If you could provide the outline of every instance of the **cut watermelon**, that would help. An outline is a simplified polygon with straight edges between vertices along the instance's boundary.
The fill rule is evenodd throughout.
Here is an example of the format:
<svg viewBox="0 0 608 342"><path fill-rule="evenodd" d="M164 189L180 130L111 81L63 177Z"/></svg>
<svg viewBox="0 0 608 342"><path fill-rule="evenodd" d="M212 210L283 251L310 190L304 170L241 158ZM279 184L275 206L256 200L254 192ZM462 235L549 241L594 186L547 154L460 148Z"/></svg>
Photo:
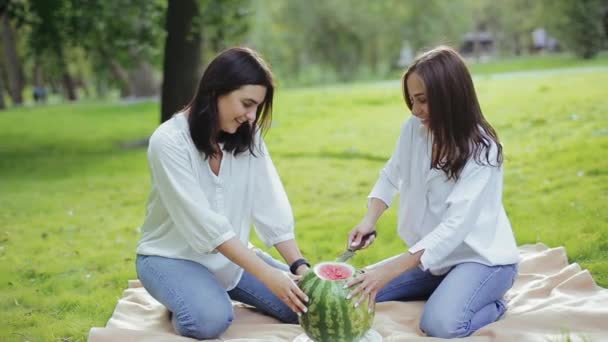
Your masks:
<svg viewBox="0 0 608 342"><path fill-rule="evenodd" d="M355 275L355 269L349 264L337 262L325 262L317 265L304 275L299 285L309 298L307 313L301 315L300 324L308 336L315 342L355 342L361 340L371 327L374 319L374 311L369 312L367 299L363 301L356 309L354 305L354 299L346 299L347 294L353 289L344 289L345 283Z"/></svg>

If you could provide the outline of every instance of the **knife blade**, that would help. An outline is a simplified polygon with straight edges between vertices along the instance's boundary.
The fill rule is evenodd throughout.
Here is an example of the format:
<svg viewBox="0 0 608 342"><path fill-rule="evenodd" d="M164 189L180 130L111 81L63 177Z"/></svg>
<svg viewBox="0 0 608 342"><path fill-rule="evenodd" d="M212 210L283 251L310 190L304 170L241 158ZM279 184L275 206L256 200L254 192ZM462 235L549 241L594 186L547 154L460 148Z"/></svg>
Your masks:
<svg viewBox="0 0 608 342"><path fill-rule="evenodd" d="M377 231L373 231L363 236L359 245L353 246L348 246L346 251L339 255L337 259L335 260L338 262L345 262L347 261L355 255L357 250L358 250L363 246L364 246L371 236L377 236Z"/></svg>

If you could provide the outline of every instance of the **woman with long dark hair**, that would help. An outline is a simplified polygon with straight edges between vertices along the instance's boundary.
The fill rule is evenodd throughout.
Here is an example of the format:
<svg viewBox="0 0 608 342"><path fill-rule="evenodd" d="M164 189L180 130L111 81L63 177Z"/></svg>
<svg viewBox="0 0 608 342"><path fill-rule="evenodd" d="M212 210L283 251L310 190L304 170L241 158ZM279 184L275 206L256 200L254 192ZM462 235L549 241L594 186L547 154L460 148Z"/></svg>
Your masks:
<svg viewBox="0 0 608 342"><path fill-rule="evenodd" d="M374 233L377 220L391 204L396 193L400 194L398 234L409 247L407 252L366 268L363 274L349 283L353 288L351 295L356 306L369 296L369 303L396 300L427 300L420 322L420 329L429 336L447 338L468 336L482 327L499 319L507 309L503 295L511 288L517 273L518 253L513 233L502 203L503 175L502 165L503 159L502 148L496 132L483 116L475 91L472 79L462 58L453 49L441 46L425 53L416 59L407 70L402 78L404 99L412 114L403 126L394 153L383 169L369 197L367 215L349 232L348 243L358 247L366 234ZM375 240L373 235L364 244L364 249Z"/></svg>
<svg viewBox="0 0 608 342"><path fill-rule="evenodd" d="M258 54L247 48L232 48L218 55L206 68L194 98L187 107L157 128L149 140L148 156L152 186L137 252L136 264L138 277L148 292L171 311L174 328L179 334L200 339L216 338L228 328L233 319L232 299L248 304L284 322L296 323L298 314L306 311L306 296L293 281L310 267L302 256L294 238L294 220L290 204L262 137L263 131L270 127L274 90L272 75L268 67ZM287 265L258 250L248 247L252 224L265 245L276 247Z"/></svg>

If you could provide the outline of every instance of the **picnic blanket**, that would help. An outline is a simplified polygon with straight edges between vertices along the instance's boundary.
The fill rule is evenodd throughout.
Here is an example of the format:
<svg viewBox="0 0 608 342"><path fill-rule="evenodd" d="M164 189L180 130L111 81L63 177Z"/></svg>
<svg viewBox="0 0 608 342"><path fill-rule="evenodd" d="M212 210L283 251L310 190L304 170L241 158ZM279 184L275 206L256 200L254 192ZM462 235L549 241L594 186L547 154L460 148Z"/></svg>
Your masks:
<svg viewBox="0 0 608 342"><path fill-rule="evenodd" d="M463 340L468 342L495 341L566 341L568 337L573 341L608 341L608 290L597 286L589 272L575 263L569 264L564 247L550 248L542 244L523 245L519 248L521 259L518 276L512 289L507 292L508 310L502 319L481 329ZM93 327L88 336L90 342L123 341L174 342L195 340L177 335L172 328L167 309L148 294L137 280L130 282L105 327ZM240 303L235 303L235 320L231 326L217 341L241 342L248 341L292 341L304 332L299 325L283 324ZM418 327L424 301L408 302L387 302L377 304L373 328L382 335L384 341L431 341L440 339L425 337Z"/></svg>

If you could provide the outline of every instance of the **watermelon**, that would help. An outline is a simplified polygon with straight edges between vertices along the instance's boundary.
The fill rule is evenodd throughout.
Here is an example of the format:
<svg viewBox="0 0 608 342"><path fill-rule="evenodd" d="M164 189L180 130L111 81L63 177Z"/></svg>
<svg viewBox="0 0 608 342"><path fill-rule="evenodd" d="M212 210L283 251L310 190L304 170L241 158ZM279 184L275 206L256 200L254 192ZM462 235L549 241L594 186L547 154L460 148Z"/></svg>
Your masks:
<svg viewBox="0 0 608 342"><path fill-rule="evenodd" d="M346 299L347 294L355 288L343 289L347 281L356 275L356 270L349 264L337 262L325 262L316 265L303 276L299 283L300 288L306 293L309 298L307 305L308 311L300 316L299 322L306 334L315 342L355 342L360 340L372 326L375 312L368 312L368 298L361 302L357 308L353 307L356 298Z"/></svg>

